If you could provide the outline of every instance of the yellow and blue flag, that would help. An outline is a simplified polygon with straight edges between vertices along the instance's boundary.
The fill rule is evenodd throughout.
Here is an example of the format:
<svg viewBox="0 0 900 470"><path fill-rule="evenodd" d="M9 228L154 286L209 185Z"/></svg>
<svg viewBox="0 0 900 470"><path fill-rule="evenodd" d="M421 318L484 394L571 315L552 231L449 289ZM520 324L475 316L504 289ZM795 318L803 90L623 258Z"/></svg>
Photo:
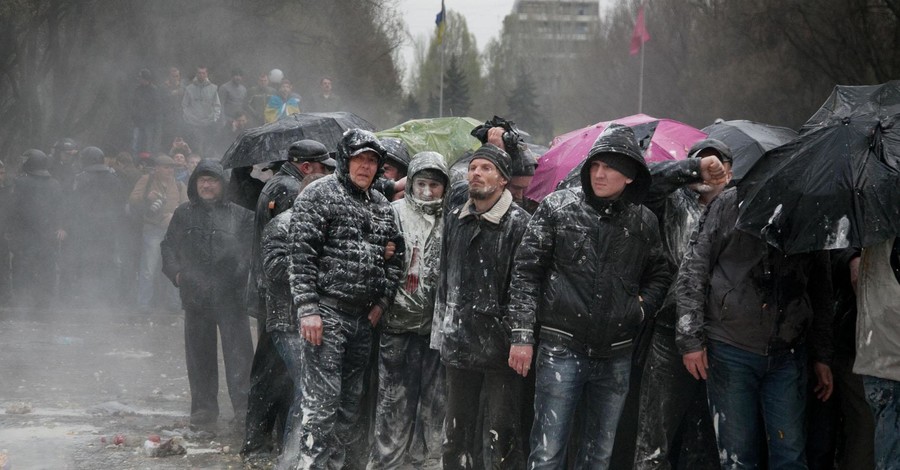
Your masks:
<svg viewBox="0 0 900 470"><path fill-rule="evenodd" d="M445 9L444 0L442 0L441 4L441 8L440 12L436 16L435 22L437 29L437 40L438 44L442 44L443 34L445 27Z"/></svg>

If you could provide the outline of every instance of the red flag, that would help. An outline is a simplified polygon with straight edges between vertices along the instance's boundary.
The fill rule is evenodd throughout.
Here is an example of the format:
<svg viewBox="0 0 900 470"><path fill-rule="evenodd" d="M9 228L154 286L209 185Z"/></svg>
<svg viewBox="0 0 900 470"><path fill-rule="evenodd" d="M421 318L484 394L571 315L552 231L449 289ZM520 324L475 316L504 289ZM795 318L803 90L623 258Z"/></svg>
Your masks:
<svg viewBox="0 0 900 470"><path fill-rule="evenodd" d="M639 53L642 45L650 39L650 36L646 28L644 18L644 10L643 6L639 8L634 28L631 39L630 48L630 54L635 55Z"/></svg>

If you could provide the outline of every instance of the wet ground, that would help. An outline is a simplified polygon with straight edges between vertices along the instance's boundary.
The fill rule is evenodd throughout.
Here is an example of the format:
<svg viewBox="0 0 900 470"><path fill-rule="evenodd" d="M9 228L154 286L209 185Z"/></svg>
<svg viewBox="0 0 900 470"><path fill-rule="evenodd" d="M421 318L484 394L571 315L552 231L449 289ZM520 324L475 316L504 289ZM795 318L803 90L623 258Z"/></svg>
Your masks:
<svg viewBox="0 0 900 470"><path fill-rule="evenodd" d="M0 469L242 469L238 453L241 437L232 429L230 403L226 393L220 353L220 419L213 428L205 430L187 428L190 402L184 357L182 316L178 314L155 314L143 315L115 310L61 309L38 315L19 310L0 308ZM186 454L153 458L145 448L145 441L155 436L162 442L172 438L186 450Z"/></svg>

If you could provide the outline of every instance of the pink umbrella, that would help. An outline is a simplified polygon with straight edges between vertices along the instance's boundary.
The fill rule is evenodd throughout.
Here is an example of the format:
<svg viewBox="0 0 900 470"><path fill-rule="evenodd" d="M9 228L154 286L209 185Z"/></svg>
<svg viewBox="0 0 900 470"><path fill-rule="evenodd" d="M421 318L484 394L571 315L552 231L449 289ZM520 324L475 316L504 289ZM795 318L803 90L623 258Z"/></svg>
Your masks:
<svg viewBox="0 0 900 470"><path fill-rule="evenodd" d="M618 119L599 123L556 137L551 144L551 148L541 157L533 179L525 193L526 197L538 202L557 189L557 184L565 178L571 170L584 160L596 139L609 124L614 122L636 128L636 136L639 140L651 134L649 147L642 141L642 148L646 148L644 155L648 163L686 158L690 146L708 136L701 131L684 123L668 119L659 119L643 114L639 114ZM657 124L652 132L652 123ZM637 128L643 129L643 134Z"/></svg>

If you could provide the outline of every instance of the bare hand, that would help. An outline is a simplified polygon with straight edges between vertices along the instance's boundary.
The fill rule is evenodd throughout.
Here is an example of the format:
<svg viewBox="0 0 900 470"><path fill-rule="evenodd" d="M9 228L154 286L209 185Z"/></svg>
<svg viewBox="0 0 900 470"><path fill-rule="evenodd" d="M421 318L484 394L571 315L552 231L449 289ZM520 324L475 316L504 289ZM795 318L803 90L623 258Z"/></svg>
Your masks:
<svg viewBox="0 0 900 470"><path fill-rule="evenodd" d="M406 187L407 181L407 177L404 177L394 182L394 186L393 188L395 193L400 193L404 192Z"/></svg>
<svg viewBox="0 0 900 470"><path fill-rule="evenodd" d="M487 135L487 143L494 145L501 149L506 150L502 137L505 130L503 127L494 127L489 129Z"/></svg>
<svg viewBox="0 0 900 470"><path fill-rule="evenodd" d="M373 327L375 327L383 314L383 310L380 305L373 306L368 315L368 319Z"/></svg>
<svg viewBox="0 0 900 470"><path fill-rule="evenodd" d="M384 257L385 260L389 260L393 257L396 252L396 245L394 242L390 241L386 244L385 248Z"/></svg>
<svg viewBox="0 0 900 470"><path fill-rule="evenodd" d="M823 402L828 400L832 394L834 385L833 382L833 378L831 370L829 366L820 362L814 362L814 370L817 380L817 384L814 390L818 399Z"/></svg>
<svg viewBox="0 0 900 470"><path fill-rule="evenodd" d="M323 326L320 315L310 315L300 318L300 324L301 336L314 345L318 346L322 344Z"/></svg>
<svg viewBox="0 0 900 470"><path fill-rule="evenodd" d="M533 345L527 344L522 345L512 345L510 348L508 363L510 367L523 377L527 377L531 365L533 354Z"/></svg>
<svg viewBox="0 0 900 470"><path fill-rule="evenodd" d="M727 183L727 173L724 166L717 156L707 156L700 159L700 167L701 177L706 184L713 185L719 185Z"/></svg>
<svg viewBox="0 0 900 470"><path fill-rule="evenodd" d="M704 350L683 354L683 363L691 375L698 380L702 379L707 380L707 374L708 364L707 353L705 349Z"/></svg>
<svg viewBox="0 0 900 470"><path fill-rule="evenodd" d="M63 241L65 240L67 236L67 232L63 229L59 229L56 233L56 237L58 241Z"/></svg>
<svg viewBox="0 0 900 470"><path fill-rule="evenodd" d="M850 277L850 281L855 294L857 293L857 286L859 275L860 256L857 256L850 260L849 265Z"/></svg>

